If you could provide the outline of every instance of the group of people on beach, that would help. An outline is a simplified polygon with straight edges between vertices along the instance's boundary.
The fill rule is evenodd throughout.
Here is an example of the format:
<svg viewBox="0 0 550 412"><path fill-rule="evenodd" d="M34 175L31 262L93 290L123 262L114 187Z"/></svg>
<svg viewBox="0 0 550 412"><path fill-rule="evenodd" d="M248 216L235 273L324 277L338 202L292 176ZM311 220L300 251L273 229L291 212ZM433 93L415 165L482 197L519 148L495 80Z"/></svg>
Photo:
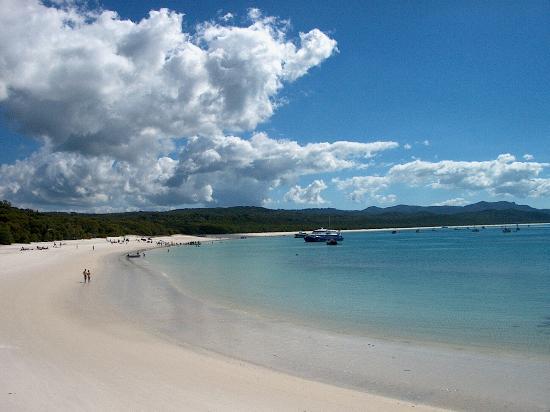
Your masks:
<svg viewBox="0 0 550 412"><path fill-rule="evenodd" d="M85 268L83 272L84 279L84 283L89 283L91 280L91 274L90 270Z"/></svg>

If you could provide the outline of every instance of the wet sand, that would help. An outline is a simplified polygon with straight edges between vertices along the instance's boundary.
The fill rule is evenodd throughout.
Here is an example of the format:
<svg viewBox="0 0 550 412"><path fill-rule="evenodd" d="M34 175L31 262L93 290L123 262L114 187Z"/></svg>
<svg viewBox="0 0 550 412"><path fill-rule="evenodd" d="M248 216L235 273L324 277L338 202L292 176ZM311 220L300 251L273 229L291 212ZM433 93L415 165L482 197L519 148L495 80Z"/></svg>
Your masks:
<svg viewBox="0 0 550 412"><path fill-rule="evenodd" d="M447 408L465 410L513 411L517 410L546 411L550 406L550 357L483 351L463 347L414 342L392 341L321 330L223 307L214 302L205 302L173 283L144 259L136 261L112 257L110 265L125 276L107 276L102 296L109 297L110 304L119 306L128 319L177 344L201 348L230 357L308 379L404 400L413 403L429 404Z"/></svg>
<svg viewBox="0 0 550 412"><path fill-rule="evenodd" d="M123 245L113 245L102 239L68 242L60 248L44 250L20 251L20 245L0 246L0 410L18 411L35 410L57 411L64 410L336 410L436 410L428 406L297 377L187 344L170 340L162 333L149 328L128 312L127 299L135 293L135 289L122 286L106 299L105 289L109 284L109 277L129 275L115 271L108 260L139 248L145 249L152 245L134 242ZM83 284L82 269L89 268L93 274L91 283ZM205 240L182 236L171 241Z"/></svg>

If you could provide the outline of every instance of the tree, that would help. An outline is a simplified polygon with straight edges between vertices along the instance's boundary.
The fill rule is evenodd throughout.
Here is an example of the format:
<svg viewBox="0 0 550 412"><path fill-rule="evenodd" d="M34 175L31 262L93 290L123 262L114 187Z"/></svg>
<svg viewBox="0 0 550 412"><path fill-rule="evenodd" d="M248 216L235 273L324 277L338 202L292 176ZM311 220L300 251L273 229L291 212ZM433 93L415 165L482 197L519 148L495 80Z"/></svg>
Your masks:
<svg viewBox="0 0 550 412"><path fill-rule="evenodd" d="M0 244L7 245L11 244L14 240L10 229L8 225L4 224L0 225Z"/></svg>

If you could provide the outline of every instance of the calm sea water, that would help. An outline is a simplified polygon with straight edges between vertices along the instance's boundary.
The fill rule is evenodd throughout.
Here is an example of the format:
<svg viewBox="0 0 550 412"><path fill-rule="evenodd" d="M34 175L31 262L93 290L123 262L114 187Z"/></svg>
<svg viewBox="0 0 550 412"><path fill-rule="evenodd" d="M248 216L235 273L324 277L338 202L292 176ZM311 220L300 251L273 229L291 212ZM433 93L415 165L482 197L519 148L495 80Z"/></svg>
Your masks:
<svg viewBox="0 0 550 412"><path fill-rule="evenodd" d="M399 232L348 233L340 246L329 246L287 237L238 239L195 247L181 247L151 251L146 258L152 265L168 275L174 283L197 296L230 307L256 313L274 318L345 333L393 339L426 341L454 345L550 355L550 227L532 227L505 234L499 229L485 229L477 233L466 230L443 229Z"/></svg>

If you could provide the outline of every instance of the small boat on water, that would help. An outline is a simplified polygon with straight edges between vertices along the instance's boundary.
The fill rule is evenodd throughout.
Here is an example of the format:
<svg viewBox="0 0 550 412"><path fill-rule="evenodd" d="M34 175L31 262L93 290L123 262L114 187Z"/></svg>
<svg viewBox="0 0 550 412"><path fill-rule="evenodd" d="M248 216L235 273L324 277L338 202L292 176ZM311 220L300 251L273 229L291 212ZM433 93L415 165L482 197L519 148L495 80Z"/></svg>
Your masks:
<svg viewBox="0 0 550 412"><path fill-rule="evenodd" d="M327 243L325 244L330 245L336 245L338 244L337 240L333 239L331 239L325 242Z"/></svg>
<svg viewBox="0 0 550 412"><path fill-rule="evenodd" d="M294 235L294 238L305 238L307 235L308 234L304 231L300 231Z"/></svg>
<svg viewBox="0 0 550 412"><path fill-rule="evenodd" d="M311 234L306 235L304 238L305 242L326 242L333 239L337 241L343 241L344 239L339 230L334 230L322 228L314 230Z"/></svg>
<svg viewBox="0 0 550 412"><path fill-rule="evenodd" d="M141 257L141 254L138 252L134 253L129 253L127 254L127 258L137 258Z"/></svg>

